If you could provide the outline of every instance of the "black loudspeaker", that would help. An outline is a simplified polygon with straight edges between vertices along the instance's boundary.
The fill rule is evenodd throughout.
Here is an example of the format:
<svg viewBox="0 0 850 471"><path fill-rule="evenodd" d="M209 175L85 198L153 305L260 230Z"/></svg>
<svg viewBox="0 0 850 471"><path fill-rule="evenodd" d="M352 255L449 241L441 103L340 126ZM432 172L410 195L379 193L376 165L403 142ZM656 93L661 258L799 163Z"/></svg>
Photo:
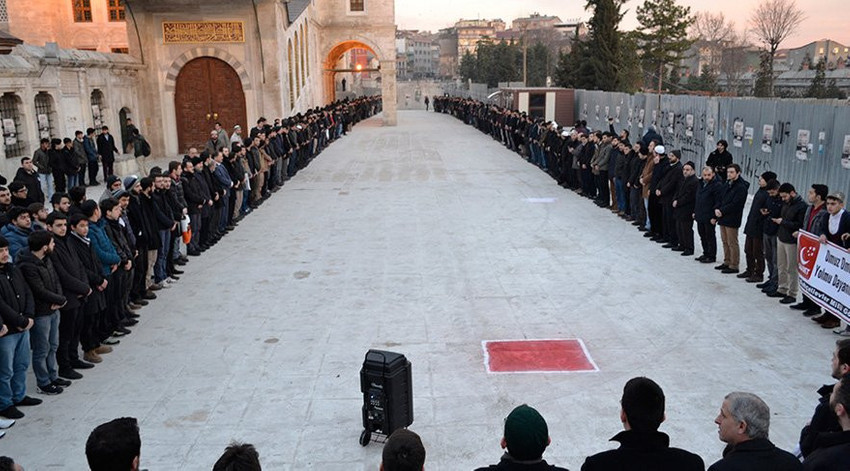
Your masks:
<svg viewBox="0 0 850 471"><path fill-rule="evenodd" d="M412 377L411 364L403 354L377 350L368 350L360 374L363 397L362 416L364 430L360 438L360 444L365 447L371 440L372 434L388 436L397 429L408 427L413 421Z"/></svg>

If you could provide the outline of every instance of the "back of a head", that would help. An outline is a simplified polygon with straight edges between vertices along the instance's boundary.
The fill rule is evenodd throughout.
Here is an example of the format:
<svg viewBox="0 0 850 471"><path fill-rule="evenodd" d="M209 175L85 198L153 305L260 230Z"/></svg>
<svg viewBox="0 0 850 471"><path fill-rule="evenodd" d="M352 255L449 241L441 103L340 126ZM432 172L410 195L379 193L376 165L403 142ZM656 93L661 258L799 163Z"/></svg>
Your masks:
<svg viewBox="0 0 850 471"><path fill-rule="evenodd" d="M636 377L628 381L624 387L621 403L622 408L631 429L640 432L647 432L656 431L664 419L665 397L662 388L651 379L643 377Z"/></svg>
<svg viewBox="0 0 850 471"><path fill-rule="evenodd" d="M523 461L533 460L541 458L549 442L548 426L545 420L539 412L530 406L523 404L514 409L505 420L504 437L508 453L515 459Z"/></svg>
<svg viewBox="0 0 850 471"><path fill-rule="evenodd" d="M261 471L261 466L259 460L259 455L254 446L250 444L233 443L227 447L222 455L213 466L213 471Z"/></svg>
<svg viewBox="0 0 850 471"><path fill-rule="evenodd" d="M747 423L746 434L750 439L769 438L770 411L768 406L761 398L754 394L743 392L733 392L724 397L728 404L728 408L730 413L735 420L739 422Z"/></svg>
<svg viewBox="0 0 850 471"><path fill-rule="evenodd" d="M90 471L130 471L134 469L134 463L140 454L141 442L137 420L129 417L123 417L100 425L91 432L86 443L86 454Z"/></svg>
<svg viewBox="0 0 850 471"><path fill-rule="evenodd" d="M422 471L426 455L425 449L419 436L415 433L406 429L398 429L390 435L383 449L382 456L382 467L383 471Z"/></svg>

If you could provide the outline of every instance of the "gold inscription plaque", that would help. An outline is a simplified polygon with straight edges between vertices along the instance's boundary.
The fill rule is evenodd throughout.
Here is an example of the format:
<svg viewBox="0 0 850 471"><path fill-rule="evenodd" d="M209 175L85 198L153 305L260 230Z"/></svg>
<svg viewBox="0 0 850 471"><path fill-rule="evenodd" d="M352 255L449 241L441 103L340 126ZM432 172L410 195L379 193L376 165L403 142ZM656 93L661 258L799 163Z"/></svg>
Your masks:
<svg viewBox="0 0 850 471"><path fill-rule="evenodd" d="M193 43L215 43L244 42L244 25L243 21L211 22L162 22L164 43L168 44Z"/></svg>

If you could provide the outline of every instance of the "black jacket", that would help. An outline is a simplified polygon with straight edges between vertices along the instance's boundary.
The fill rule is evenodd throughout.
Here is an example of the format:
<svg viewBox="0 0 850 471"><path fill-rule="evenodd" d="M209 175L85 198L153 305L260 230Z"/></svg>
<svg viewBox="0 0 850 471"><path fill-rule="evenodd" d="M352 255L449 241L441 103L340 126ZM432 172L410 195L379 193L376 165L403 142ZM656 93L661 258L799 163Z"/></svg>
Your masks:
<svg viewBox="0 0 850 471"><path fill-rule="evenodd" d="M794 455L778 448L767 439L753 439L739 444L725 452L723 458L709 467L707 471L798 471L802 469L802 464Z"/></svg>
<svg viewBox="0 0 850 471"><path fill-rule="evenodd" d="M103 134L98 135L96 141L98 154L102 157L102 162L109 163L114 162L115 158L115 153L119 152L115 144L115 137L108 133L108 138Z"/></svg>
<svg viewBox="0 0 850 471"><path fill-rule="evenodd" d="M765 205L769 197L767 190L763 188L760 188L755 194L748 214L747 221L744 228L744 234L751 237L761 237L764 233L764 223L765 219L762 215L760 211Z"/></svg>
<svg viewBox="0 0 850 471"><path fill-rule="evenodd" d="M697 455L690 452L669 446L669 437L661 432L648 432L624 431L619 433L610 440L620 442L619 449L602 452L587 458L581 469L583 471L617 471L640 470L667 471L704 471L705 467L703 460Z"/></svg>
<svg viewBox="0 0 850 471"><path fill-rule="evenodd" d="M845 471L850 470L850 431L843 431L827 435L821 435L818 441L818 447L811 455L807 456L803 464L803 469L807 471Z"/></svg>
<svg viewBox="0 0 850 471"><path fill-rule="evenodd" d="M45 201L45 195L43 194L37 172L29 173L22 167L17 169L17 171L14 181L22 182L27 189L27 199L33 202L38 202L43 204Z"/></svg>
<svg viewBox="0 0 850 471"><path fill-rule="evenodd" d="M694 219L699 223L708 223L716 217L714 211L720 207L724 189L724 185L715 177L708 183L703 179L700 180L699 186L697 192L694 213Z"/></svg>
<svg viewBox="0 0 850 471"><path fill-rule="evenodd" d="M799 445L803 456L806 457L815 450L819 435L823 433L828 434L841 431L841 427L835 414L829 404L830 395L833 390L834 385L823 385L817 392L820 397L812 417L808 424L801 431Z"/></svg>
<svg viewBox="0 0 850 471"><path fill-rule="evenodd" d="M716 149L708 157L705 165L713 168L717 176L722 180L726 180L727 176L727 167L731 166L733 162L733 156L729 153L727 148L723 153L719 153Z"/></svg>
<svg viewBox="0 0 850 471"><path fill-rule="evenodd" d="M76 253L69 246L68 235L64 238L54 237L55 241L55 249L49 256L59 279L64 294L67 300L67 305L62 309L72 309L80 307L90 288L85 270Z"/></svg>
<svg viewBox="0 0 850 471"><path fill-rule="evenodd" d="M778 232L779 226L771 220L774 218L780 218L783 205L781 198L778 195L774 197L768 197L764 204L764 208L768 210L768 214L764 216L764 224L763 231L765 235L772 236L776 236Z"/></svg>
<svg viewBox="0 0 850 471"><path fill-rule="evenodd" d="M548 464L545 460L534 461L532 462L516 461L507 453L502 456L499 463L485 467L478 468L474 471L568 471L567 469Z"/></svg>
<svg viewBox="0 0 850 471"><path fill-rule="evenodd" d="M800 196L797 195L787 203L784 203L781 210L781 217L782 221L779 225L777 234L779 241L789 244L796 244L796 239L792 234L803 227L807 206Z"/></svg>
<svg viewBox="0 0 850 471"><path fill-rule="evenodd" d="M64 305L66 301L58 276L49 257L39 259L28 250L24 250L19 253L15 264L20 268L29 287L32 292L35 305L34 317L50 315L54 312L50 305Z"/></svg>
<svg viewBox="0 0 850 471"><path fill-rule="evenodd" d="M686 178L681 182L674 198L676 205L674 209L674 217L680 221L693 221L693 215L695 210L697 193L700 183L695 175Z"/></svg>
<svg viewBox="0 0 850 471"><path fill-rule="evenodd" d="M743 211L747 198L749 183L740 176L735 181L727 182L723 197L719 208L722 215L718 220L718 225L733 228L740 228L742 221Z"/></svg>
<svg viewBox="0 0 850 471"><path fill-rule="evenodd" d="M32 294L19 268L10 262L0 266L0 316L11 334L24 330L29 322L28 318L34 317L35 308Z"/></svg>
<svg viewBox="0 0 850 471"><path fill-rule="evenodd" d="M841 240L841 234L850 233L850 212L845 210L841 215L838 230L835 234L830 233L829 228L829 221L830 217L828 216L821 221L820 233L826 236L828 240L837 245L847 248L849 241L845 242Z"/></svg>
<svg viewBox="0 0 850 471"><path fill-rule="evenodd" d="M91 315L99 312L106 308L105 293L97 289L104 281L102 274L102 265L94 249L89 242L72 233L68 237L68 244L70 249L76 253L86 274L87 279L92 292L84 305L84 313Z"/></svg>
<svg viewBox="0 0 850 471"><path fill-rule="evenodd" d="M668 163L668 167L664 175L656 188L662 192L658 199L665 205L671 205L679 186L684 178L682 171L683 164L677 161L674 165Z"/></svg>

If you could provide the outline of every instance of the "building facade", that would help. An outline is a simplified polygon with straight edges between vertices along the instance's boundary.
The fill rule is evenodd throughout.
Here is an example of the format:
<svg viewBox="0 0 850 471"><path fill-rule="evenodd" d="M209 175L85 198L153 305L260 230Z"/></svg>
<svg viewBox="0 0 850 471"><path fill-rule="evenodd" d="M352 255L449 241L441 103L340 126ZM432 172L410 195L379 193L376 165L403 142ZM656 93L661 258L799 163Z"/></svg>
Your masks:
<svg viewBox="0 0 850 471"><path fill-rule="evenodd" d="M56 1L34 0L23 1L15 0L0 0L0 27L15 36L24 39L27 44L44 47L47 43L57 43L62 49L74 49L103 52L126 53L128 48L126 13L123 0L76 0ZM3 28L3 9L6 13L6 29Z"/></svg>
<svg viewBox="0 0 850 471"><path fill-rule="evenodd" d="M476 54L478 42L484 39L495 39L497 33L505 31L506 25L504 21L500 19L490 20L464 20L462 19L455 24L454 28L457 34L458 48L458 56L461 61L465 53Z"/></svg>

